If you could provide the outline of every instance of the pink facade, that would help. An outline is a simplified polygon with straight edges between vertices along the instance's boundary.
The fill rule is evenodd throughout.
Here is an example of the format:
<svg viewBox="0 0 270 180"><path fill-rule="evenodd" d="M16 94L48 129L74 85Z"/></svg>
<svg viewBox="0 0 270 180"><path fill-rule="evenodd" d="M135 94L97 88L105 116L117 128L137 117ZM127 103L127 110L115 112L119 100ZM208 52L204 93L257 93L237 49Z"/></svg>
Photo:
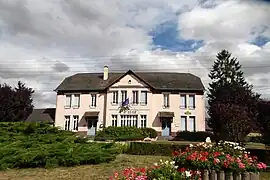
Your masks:
<svg viewBox="0 0 270 180"><path fill-rule="evenodd" d="M110 86L106 90L102 92L58 93L57 96L55 126L68 130L78 131L84 134L93 135L103 127L114 126L127 126L148 127L153 128L159 132L159 134L164 136L173 135L178 131L184 130L193 131L205 131L205 109L203 91L199 92L186 92L182 91L176 92L153 92L151 88L132 74L126 74L126 75ZM121 112L121 103L126 100L128 108L124 111ZM165 117L161 115L165 113ZM167 121L163 121L164 117Z"/></svg>

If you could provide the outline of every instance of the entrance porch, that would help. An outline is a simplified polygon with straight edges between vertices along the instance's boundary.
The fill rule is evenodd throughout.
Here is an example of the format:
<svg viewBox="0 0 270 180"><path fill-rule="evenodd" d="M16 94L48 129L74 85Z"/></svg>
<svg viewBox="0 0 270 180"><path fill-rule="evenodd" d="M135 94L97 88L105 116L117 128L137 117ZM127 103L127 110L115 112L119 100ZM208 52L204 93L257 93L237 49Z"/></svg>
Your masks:
<svg viewBox="0 0 270 180"><path fill-rule="evenodd" d="M162 137L167 137L172 136L171 125L173 121L174 113L175 112L171 112L163 111L158 113L158 116L160 120L162 129L161 134Z"/></svg>
<svg viewBox="0 0 270 180"><path fill-rule="evenodd" d="M84 116L87 123L87 136L95 136L97 131L97 125L99 117L99 112L89 111L90 112L85 112Z"/></svg>

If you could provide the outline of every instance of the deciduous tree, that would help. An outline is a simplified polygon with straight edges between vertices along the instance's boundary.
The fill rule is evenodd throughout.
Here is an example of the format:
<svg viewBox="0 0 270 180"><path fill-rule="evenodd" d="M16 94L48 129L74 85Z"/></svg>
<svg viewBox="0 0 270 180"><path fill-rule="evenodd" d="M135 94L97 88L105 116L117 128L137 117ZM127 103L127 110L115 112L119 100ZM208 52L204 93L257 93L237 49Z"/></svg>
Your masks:
<svg viewBox="0 0 270 180"><path fill-rule="evenodd" d="M16 87L14 88L13 89L10 85L4 84L0 84L0 121L3 122L15 122L22 121L26 120L28 116L32 113L33 109L33 100L32 96L34 92L33 88L26 87L26 85L20 81L19 81Z"/></svg>

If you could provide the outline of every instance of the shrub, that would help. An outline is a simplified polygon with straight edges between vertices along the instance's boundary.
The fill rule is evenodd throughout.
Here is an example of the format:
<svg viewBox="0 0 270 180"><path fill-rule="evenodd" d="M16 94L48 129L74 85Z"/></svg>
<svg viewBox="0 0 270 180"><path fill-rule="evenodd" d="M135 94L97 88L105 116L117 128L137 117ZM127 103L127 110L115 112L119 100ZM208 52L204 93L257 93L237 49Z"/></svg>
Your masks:
<svg viewBox="0 0 270 180"><path fill-rule="evenodd" d="M156 138L157 136L157 131L155 129L151 128L144 128L140 129L142 130L145 137Z"/></svg>
<svg viewBox="0 0 270 180"><path fill-rule="evenodd" d="M173 141L189 141L200 142L204 142L207 137L210 137L212 139L214 138L213 133L205 131L192 132L186 131L179 131L176 136L172 139L170 140Z"/></svg>
<svg viewBox="0 0 270 180"><path fill-rule="evenodd" d="M112 143L88 143L87 139L76 137L74 133L60 130L47 124L33 123L23 123L0 123L0 169L15 168L25 168L44 167L71 166L83 164L95 164L112 161L120 151L119 147Z"/></svg>
<svg viewBox="0 0 270 180"><path fill-rule="evenodd" d="M111 127L107 127L100 131L99 130L96 136L95 135L95 140L98 141L110 140L121 141L122 141L143 140L144 138L149 136L151 137L155 137L157 136L157 132L154 129L150 128L146 128L128 127L117 127L109 126Z"/></svg>

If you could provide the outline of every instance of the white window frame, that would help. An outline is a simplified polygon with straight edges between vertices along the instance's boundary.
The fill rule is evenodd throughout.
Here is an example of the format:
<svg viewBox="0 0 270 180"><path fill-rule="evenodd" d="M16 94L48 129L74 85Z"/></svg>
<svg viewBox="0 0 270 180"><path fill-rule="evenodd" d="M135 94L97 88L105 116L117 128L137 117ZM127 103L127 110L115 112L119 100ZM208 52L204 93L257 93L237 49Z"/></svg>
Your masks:
<svg viewBox="0 0 270 180"><path fill-rule="evenodd" d="M196 130L196 117L194 116L189 116L188 119L187 130L191 132L195 132ZM193 122L193 126L191 128L190 126L191 118Z"/></svg>
<svg viewBox="0 0 270 180"><path fill-rule="evenodd" d="M119 102L119 92L117 91L111 91L112 95L112 103L113 105L117 105Z"/></svg>
<svg viewBox="0 0 270 180"><path fill-rule="evenodd" d="M147 115L143 114L141 115L140 116L141 123L140 126L142 128L146 128L147 126Z"/></svg>
<svg viewBox="0 0 270 180"><path fill-rule="evenodd" d="M72 104L72 94L65 94L65 106L63 107L67 108L71 108ZM67 104L67 97L70 97L69 104Z"/></svg>
<svg viewBox="0 0 270 180"><path fill-rule="evenodd" d="M90 94L91 98L91 102L90 107L93 108L97 107L97 93L92 93Z"/></svg>
<svg viewBox="0 0 270 180"><path fill-rule="evenodd" d="M194 94L189 94L188 97L188 108L191 109L191 110L196 108L196 95ZM193 102L193 106L190 105L190 97L194 97Z"/></svg>
<svg viewBox="0 0 270 180"><path fill-rule="evenodd" d="M180 109L186 109L187 107L187 94L180 94ZM182 103L182 97L185 97L185 103L183 106Z"/></svg>
<svg viewBox="0 0 270 180"><path fill-rule="evenodd" d="M127 98L127 90L121 90L121 103L123 103Z"/></svg>
<svg viewBox="0 0 270 180"><path fill-rule="evenodd" d="M72 130L74 131L78 131L79 119L79 115L73 115L73 126Z"/></svg>
<svg viewBox="0 0 270 180"><path fill-rule="evenodd" d="M147 105L148 101L148 91L144 90L141 90L140 94L141 92L140 97L140 105ZM142 94L145 94L145 98L143 101Z"/></svg>
<svg viewBox="0 0 270 180"><path fill-rule="evenodd" d="M138 115L120 115L120 126L123 127L131 126L138 127Z"/></svg>
<svg viewBox="0 0 270 180"><path fill-rule="evenodd" d="M180 131L187 131L187 126L188 116L180 116ZM183 119L181 118L185 118L184 121L185 120L184 124L185 126L183 130L182 126L183 128L183 122L182 121Z"/></svg>
<svg viewBox="0 0 270 180"><path fill-rule="evenodd" d="M132 93L132 104L134 105L138 105L139 103L139 91L137 90L133 90Z"/></svg>
<svg viewBox="0 0 270 180"><path fill-rule="evenodd" d="M169 108L170 106L170 93L163 93L163 107L165 108ZM167 100L166 98L167 96Z"/></svg>
<svg viewBox="0 0 270 180"><path fill-rule="evenodd" d="M64 117L65 119L64 130L69 131L71 130L71 116L69 115L65 115Z"/></svg>
<svg viewBox="0 0 270 180"><path fill-rule="evenodd" d="M114 114L111 116L112 120L112 126L117 127L118 125L118 115Z"/></svg>
<svg viewBox="0 0 270 180"><path fill-rule="evenodd" d="M72 103L72 107L75 108L79 108L80 106L80 102L81 94L77 93L76 93L71 96L73 96L72 100L73 98ZM78 96L78 104L74 104L75 102L74 101L76 96Z"/></svg>

